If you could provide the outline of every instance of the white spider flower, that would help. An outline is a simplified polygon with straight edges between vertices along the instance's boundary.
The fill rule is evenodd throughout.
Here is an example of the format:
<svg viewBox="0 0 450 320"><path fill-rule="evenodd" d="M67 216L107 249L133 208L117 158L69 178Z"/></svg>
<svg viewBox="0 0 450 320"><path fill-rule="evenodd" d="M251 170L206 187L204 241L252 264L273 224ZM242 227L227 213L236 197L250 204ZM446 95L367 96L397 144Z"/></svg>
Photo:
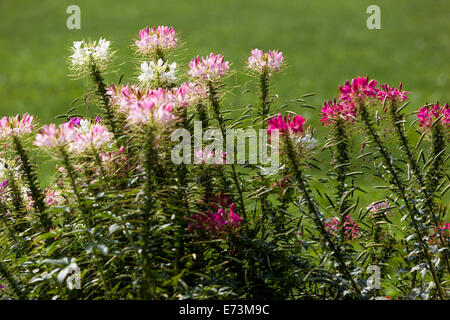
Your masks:
<svg viewBox="0 0 450 320"><path fill-rule="evenodd" d="M110 41L100 38L98 42L96 41L87 43L84 40L80 41L75 41L71 50L73 54L69 56L72 69L76 71L81 71L86 69L91 66L91 58L99 67L103 68L111 59L113 54L110 49Z"/></svg>
<svg viewBox="0 0 450 320"><path fill-rule="evenodd" d="M140 67L142 72L139 78L140 82L147 85L154 81L164 82L167 83L172 83L176 81L175 73L177 64L174 61L171 65L161 59L160 58L156 64L152 61L148 62L143 62Z"/></svg>

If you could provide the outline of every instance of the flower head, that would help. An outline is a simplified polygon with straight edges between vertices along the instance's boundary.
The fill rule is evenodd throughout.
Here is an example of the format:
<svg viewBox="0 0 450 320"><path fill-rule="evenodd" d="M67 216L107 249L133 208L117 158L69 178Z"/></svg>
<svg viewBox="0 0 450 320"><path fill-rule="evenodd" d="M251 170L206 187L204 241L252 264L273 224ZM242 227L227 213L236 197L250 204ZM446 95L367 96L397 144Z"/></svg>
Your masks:
<svg viewBox="0 0 450 320"><path fill-rule="evenodd" d="M435 105L431 106L426 106L420 109L416 117L419 119L419 126L425 129L430 129L435 120L441 117L440 121L443 127L450 127L450 108L447 103L441 107L439 105L439 101Z"/></svg>
<svg viewBox="0 0 450 320"><path fill-rule="evenodd" d="M97 65L102 68L106 66L106 63L110 61L112 57L112 53L110 49L110 41L100 38L98 42L96 41L90 42L88 43L83 40L81 41L75 41L71 49L73 55L69 56L72 69L77 72L85 70L91 66L91 59Z"/></svg>
<svg viewBox="0 0 450 320"><path fill-rule="evenodd" d="M207 58L197 56L191 61L189 65L190 69L189 74L194 78L201 80L206 80L213 81L222 78L229 69L229 61L224 61L224 57L219 54L210 53L210 54Z"/></svg>
<svg viewBox="0 0 450 320"><path fill-rule="evenodd" d="M393 213L390 209L391 206L389 201L385 200L380 202L381 201L371 203L367 208L370 212L370 218L374 218L379 215L387 215L392 216Z"/></svg>
<svg viewBox="0 0 450 320"><path fill-rule="evenodd" d="M283 60L283 54L277 50L271 50L267 53L262 50L258 49L254 49L251 51L251 55L248 59L248 67L256 72L261 73L264 71L264 68L267 68L269 74L280 71L280 67Z"/></svg>
<svg viewBox="0 0 450 320"><path fill-rule="evenodd" d="M448 243L450 240L450 223L446 222L444 222L439 224L437 228L434 228L433 233L431 236L430 243L432 244L441 243L441 238L445 240L444 241Z"/></svg>
<svg viewBox="0 0 450 320"><path fill-rule="evenodd" d="M369 80L368 76L366 77L357 77L351 80L351 82L347 80L343 86L338 86L341 93L339 100L345 103L353 104L359 101L364 100L368 98L377 98L379 89L376 89L377 82L374 80Z"/></svg>
<svg viewBox="0 0 450 320"><path fill-rule="evenodd" d="M206 231L216 236L223 234L235 232L243 220L236 212L236 207L226 195L222 194L217 197L213 197L207 205L207 211L201 211L197 214L192 215L194 222L189 225L189 230L193 231L194 230Z"/></svg>
<svg viewBox="0 0 450 320"><path fill-rule="evenodd" d="M322 117L320 120L324 126L332 124L337 120L341 119L347 122L353 122L356 117L356 107L352 104L340 103L335 100L326 102L322 108L321 113Z"/></svg>
<svg viewBox="0 0 450 320"><path fill-rule="evenodd" d="M329 218L325 223L325 230L332 236L337 236L343 232L345 239L351 240L357 238L359 234L359 225L352 219L351 219L350 215L344 216L343 223L340 218L336 217Z"/></svg>
<svg viewBox="0 0 450 320"><path fill-rule="evenodd" d="M47 149L61 147L73 141L73 138L75 134L74 126L73 122L68 122L63 124L62 124L57 127L53 124L48 125L44 125L36 136L34 144L39 147L49 148Z"/></svg>
<svg viewBox="0 0 450 320"><path fill-rule="evenodd" d="M381 84L380 87L381 88L378 92L378 99L383 102L386 98L386 101L391 101L400 102L404 101L408 99L406 95L407 95L408 92L404 91L402 91L402 84L400 84L399 88L391 87L389 85L385 84Z"/></svg>
<svg viewBox="0 0 450 320"><path fill-rule="evenodd" d="M177 41L176 34L174 28L165 26L160 26L152 28L147 27L139 31L139 40L135 41L138 51L146 55L150 54L157 50L168 50L177 46Z"/></svg>
<svg viewBox="0 0 450 320"><path fill-rule="evenodd" d="M303 132L303 126L306 120L300 115L295 115L292 119L289 113L288 117L278 114L277 116L272 118L268 120L268 129L267 131L270 135L272 130L279 130L279 132L286 134L291 134L295 135Z"/></svg>
<svg viewBox="0 0 450 320"><path fill-rule="evenodd" d="M17 115L14 117L3 117L0 121L0 139L8 137L12 135L20 135L32 132L33 128L33 116L30 116L27 112L23 115Z"/></svg>

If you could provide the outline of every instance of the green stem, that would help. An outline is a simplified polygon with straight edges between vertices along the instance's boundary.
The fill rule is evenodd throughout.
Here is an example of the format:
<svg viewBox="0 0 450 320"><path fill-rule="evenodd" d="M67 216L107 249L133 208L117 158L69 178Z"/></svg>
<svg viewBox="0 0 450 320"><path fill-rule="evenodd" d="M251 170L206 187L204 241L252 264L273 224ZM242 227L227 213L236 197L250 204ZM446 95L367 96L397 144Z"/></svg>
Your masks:
<svg viewBox="0 0 450 320"><path fill-rule="evenodd" d="M377 149L382 156L388 171L392 177L393 184L397 187L399 193L405 204L407 211L409 212L412 223L418 237L423 252L428 264L428 268L431 273L439 295L440 299L444 300L444 295L433 266L431 257L428 250L428 246L418 225L416 219L416 208L410 204L410 202L406 195L404 186L400 179L391 157L386 150L374 128L367 108L364 103L359 102L359 109L368 133L372 138L376 145Z"/></svg>
<svg viewBox="0 0 450 320"><path fill-rule="evenodd" d="M208 84L209 94L209 98L215 117L218 122L219 126L222 136L223 141L226 142L226 133L224 124L224 120L221 112L220 111L220 105L218 95L216 90L212 81L209 81ZM232 173L232 177L239 195L240 204L244 220L248 223L245 207L244 200L243 191L239 182L234 163L231 165Z"/></svg>
<svg viewBox="0 0 450 320"><path fill-rule="evenodd" d="M102 265L98 256L97 250L95 247L96 241L95 237L91 234L91 226L92 226L88 212L90 211L88 207L86 207L84 200L81 195L78 189L76 181L77 178L76 173L72 165L68 154L64 147L60 147L60 153L62 157L64 165L67 170L68 176L71 184L72 190L76 197L78 206L84 223L86 227L86 234L89 240L94 246L92 251L94 256L94 262L96 267L99 272L104 288L106 297L110 300L111 291L111 287L109 281L106 276Z"/></svg>
<svg viewBox="0 0 450 320"><path fill-rule="evenodd" d="M39 214L41 224L46 233L52 226L51 222L46 212L45 213L46 207L44 201L44 197L40 190L38 184L38 180L34 166L30 162L28 156L25 151L18 137L15 134L13 137L13 141L17 154L21 161L21 168L25 178L25 180L30 191L33 202L33 207Z"/></svg>
<svg viewBox="0 0 450 320"><path fill-rule="evenodd" d="M345 276L351 283L353 288L357 294L361 294L361 293L349 270L345 262L340 249L337 245L335 245L325 228L321 215L317 207L314 203L309 193L307 185L303 177L303 173L299 167L297 160L297 155L292 144L292 142L287 134L283 134L284 140L286 147L288 157L291 163L294 176L301 189L309 211L311 215L313 215L315 223L337 260L341 267L341 269Z"/></svg>
<svg viewBox="0 0 450 320"><path fill-rule="evenodd" d="M3 263L4 262L0 261L0 274L7 280L18 299L22 300L26 300L27 298L26 296L19 287L18 285L12 276L9 272L7 268Z"/></svg>

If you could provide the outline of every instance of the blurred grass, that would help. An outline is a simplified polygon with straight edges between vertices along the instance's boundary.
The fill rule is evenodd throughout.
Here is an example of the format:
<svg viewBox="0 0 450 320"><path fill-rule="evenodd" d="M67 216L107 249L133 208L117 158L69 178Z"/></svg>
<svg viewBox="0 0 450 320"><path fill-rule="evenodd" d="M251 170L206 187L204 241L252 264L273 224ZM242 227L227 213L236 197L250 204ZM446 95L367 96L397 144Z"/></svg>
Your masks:
<svg viewBox="0 0 450 320"><path fill-rule="evenodd" d="M197 54L205 55L212 51L222 53L235 70L242 71L251 48L281 49L288 63L284 71L273 78L274 88L281 99L273 108L306 93L318 93L309 101L316 106L336 95L338 85L357 75L368 75L382 82L396 85L401 82L410 94L410 105L408 110L412 111L427 101L448 101L450 90L450 18L450 2L446 0L434 0L430 2L419 0L378 1L372 0L321 1L313 0L294 1L240 0L214 1L210 0L182 1L159 1L149 0L125 1L24 0L8 1L2 0L0 4L1 19L0 24L0 92L1 98L0 115L9 115L27 112L34 114L44 123L53 122L56 115L68 111L71 100L82 95L86 88L86 81L73 81L68 78L66 60L68 49L75 40L104 37L112 41L118 52L117 62L125 76L123 81L129 81L134 77L136 65L130 60L133 56L130 46L139 29L149 25L171 25L180 33L186 45L178 51L177 60L181 65ZM81 30L67 30L66 25L66 7L75 3L81 7ZM366 7L375 3L381 7L381 30L367 30L366 25ZM237 109L253 101L254 93L243 96L236 95L228 100ZM297 109L293 110L300 111L313 125L318 126L319 113L308 109ZM44 183L48 183L50 170L55 164L43 161L39 164ZM228 81L242 83L252 79L239 72ZM117 81L121 73L108 75L108 81Z"/></svg>

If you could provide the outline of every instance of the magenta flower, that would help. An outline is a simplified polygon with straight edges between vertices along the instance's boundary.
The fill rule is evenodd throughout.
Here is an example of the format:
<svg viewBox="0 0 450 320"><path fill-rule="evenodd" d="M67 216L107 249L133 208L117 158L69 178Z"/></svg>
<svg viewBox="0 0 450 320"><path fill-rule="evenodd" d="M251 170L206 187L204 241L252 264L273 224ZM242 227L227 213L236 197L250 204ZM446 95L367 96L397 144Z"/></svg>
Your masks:
<svg viewBox="0 0 450 320"><path fill-rule="evenodd" d="M322 117L320 120L324 126L332 124L335 120L342 119L348 122L353 122L356 117L356 107L352 104L346 104L340 103L335 100L331 101L325 102L322 108L321 113Z"/></svg>
<svg viewBox="0 0 450 320"><path fill-rule="evenodd" d="M404 101L408 99L406 95L409 92L403 91L402 90L402 84L400 84L399 88L391 87L387 84L383 84L379 86L381 88L378 92L378 99L383 102L385 98L387 102L388 101L391 101L400 102Z"/></svg>
<svg viewBox="0 0 450 320"><path fill-rule="evenodd" d="M429 240L431 244L441 243L441 236L446 242L450 241L450 223L446 222L438 224L438 228L434 228L433 233L430 240Z"/></svg>
<svg viewBox="0 0 450 320"><path fill-rule="evenodd" d="M190 69L189 73L192 77L200 80L204 80L213 81L222 78L229 69L229 61L224 61L224 57L219 54L210 53L210 54L207 58L197 56L191 61L189 65Z"/></svg>
<svg viewBox="0 0 450 320"><path fill-rule="evenodd" d="M248 59L248 67L253 70L259 73L263 72L264 68L267 68L269 74L280 71L280 67L283 60L283 54L277 50L275 51L270 50L267 54L262 50L258 49L254 49L251 51L251 55Z"/></svg>
<svg viewBox="0 0 450 320"><path fill-rule="evenodd" d="M0 184L0 195L4 193L6 190L7 192L7 189L9 185L9 181L7 180L2 180Z"/></svg>
<svg viewBox="0 0 450 320"><path fill-rule="evenodd" d="M441 121L440 119L441 124L445 127L450 127L450 108L447 103L441 107L439 105L439 101L435 105L431 106L426 106L420 109L417 115L419 122L419 126L425 129L430 129L433 122L437 119L442 116Z"/></svg>
<svg viewBox="0 0 450 320"><path fill-rule="evenodd" d="M288 117L278 114L277 116L272 118L268 120L268 129L267 131L270 136L272 130L279 130L279 132L286 134L293 134L295 135L303 132L303 127L305 120L301 115L295 115L291 120L291 114L288 115Z"/></svg>
<svg viewBox="0 0 450 320"><path fill-rule="evenodd" d="M353 104L359 101L364 100L368 98L376 98L378 95L378 89L375 88L378 83L374 80L369 80L368 76L366 77L357 77L351 80L351 82L347 80L344 86L338 86L341 93L339 100L344 103Z"/></svg>
<svg viewBox="0 0 450 320"><path fill-rule="evenodd" d="M346 240L352 240L358 237L359 233L359 225L355 221L351 219L350 215L344 216L344 223L341 222L340 218L336 217L332 217L328 219L325 223L325 230L332 236L336 236L340 235L343 230L344 236Z"/></svg>
<svg viewBox="0 0 450 320"><path fill-rule="evenodd" d="M33 128L33 116L30 116L27 112L23 116L17 115L14 117L3 117L0 121L0 139L8 137L12 135L20 135L32 132Z"/></svg>
<svg viewBox="0 0 450 320"><path fill-rule="evenodd" d="M152 28L147 27L139 31L139 39L135 42L139 52L141 52L146 55L153 52L158 49L161 50L168 50L172 48L177 47L177 41L176 34L174 28L165 26L160 26Z"/></svg>
<svg viewBox="0 0 450 320"><path fill-rule="evenodd" d="M189 225L189 230L192 231L196 230L209 232L215 236L219 236L228 233L235 233L243 220L236 212L236 207L234 203L232 203L230 199L222 193L217 197L213 197L207 205L207 211L201 211L197 214L192 215L194 222Z"/></svg>

